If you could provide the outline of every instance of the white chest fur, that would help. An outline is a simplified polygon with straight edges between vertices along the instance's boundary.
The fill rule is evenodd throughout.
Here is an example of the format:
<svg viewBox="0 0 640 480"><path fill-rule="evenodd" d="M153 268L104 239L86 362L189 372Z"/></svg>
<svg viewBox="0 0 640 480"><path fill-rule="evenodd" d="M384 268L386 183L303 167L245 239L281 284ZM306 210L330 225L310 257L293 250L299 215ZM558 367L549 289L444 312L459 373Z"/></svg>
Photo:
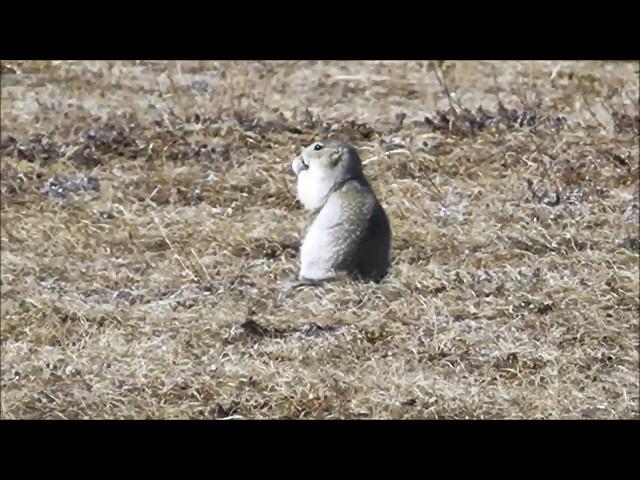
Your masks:
<svg viewBox="0 0 640 480"><path fill-rule="evenodd" d="M300 272L303 277L317 280L326 278L336 275L330 267L333 263L337 248L335 234L332 230L336 228L341 220L341 210L340 206L336 200L330 197L328 201L320 211L307 232L304 239L300 250L301 270Z"/></svg>
<svg viewBox="0 0 640 480"><path fill-rule="evenodd" d="M328 193L333 184L332 180L323 177L309 170L299 172L297 187L297 194L298 198L306 210L315 210L321 207L325 201Z"/></svg>

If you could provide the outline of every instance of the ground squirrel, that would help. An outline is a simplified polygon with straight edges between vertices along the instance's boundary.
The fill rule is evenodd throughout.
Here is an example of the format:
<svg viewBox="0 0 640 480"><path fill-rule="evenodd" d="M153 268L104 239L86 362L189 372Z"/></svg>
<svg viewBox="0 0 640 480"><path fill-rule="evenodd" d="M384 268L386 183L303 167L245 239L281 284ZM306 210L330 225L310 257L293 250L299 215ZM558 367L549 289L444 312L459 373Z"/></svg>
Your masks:
<svg viewBox="0 0 640 480"><path fill-rule="evenodd" d="M317 141L306 148L292 161L292 167L297 177L297 197L306 210L317 213L305 235L300 250L301 267L295 285L319 284L324 281L347 277L379 281L385 276L390 264L391 230L387 216L363 173L361 159L353 146L334 140Z"/></svg>

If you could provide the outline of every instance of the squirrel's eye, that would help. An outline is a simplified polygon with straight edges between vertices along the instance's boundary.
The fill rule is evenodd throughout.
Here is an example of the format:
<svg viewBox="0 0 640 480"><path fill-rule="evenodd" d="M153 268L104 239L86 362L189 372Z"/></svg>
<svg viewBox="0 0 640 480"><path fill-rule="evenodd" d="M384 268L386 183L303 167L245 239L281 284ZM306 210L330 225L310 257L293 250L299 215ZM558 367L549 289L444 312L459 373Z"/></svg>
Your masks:
<svg viewBox="0 0 640 480"><path fill-rule="evenodd" d="M317 151L322 149L323 147L323 145L322 145L318 143L314 145L314 150L316 150Z"/></svg>

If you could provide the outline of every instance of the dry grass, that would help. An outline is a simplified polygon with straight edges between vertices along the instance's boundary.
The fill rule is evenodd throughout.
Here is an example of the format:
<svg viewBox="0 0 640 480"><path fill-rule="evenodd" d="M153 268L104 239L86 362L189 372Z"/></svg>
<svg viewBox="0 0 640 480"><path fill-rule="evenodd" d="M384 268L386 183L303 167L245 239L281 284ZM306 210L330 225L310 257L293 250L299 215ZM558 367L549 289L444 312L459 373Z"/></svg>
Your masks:
<svg viewBox="0 0 640 480"><path fill-rule="evenodd" d="M447 62L439 68L427 62L4 62L2 66L1 167L2 418L639 418L639 399L638 62ZM281 281L296 272L298 242L308 219L294 200L290 159L304 144L335 134L359 148L367 171L392 221L394 258L391 274L379 285L351 283L306 289L279 304L274 301Z"/></svg>

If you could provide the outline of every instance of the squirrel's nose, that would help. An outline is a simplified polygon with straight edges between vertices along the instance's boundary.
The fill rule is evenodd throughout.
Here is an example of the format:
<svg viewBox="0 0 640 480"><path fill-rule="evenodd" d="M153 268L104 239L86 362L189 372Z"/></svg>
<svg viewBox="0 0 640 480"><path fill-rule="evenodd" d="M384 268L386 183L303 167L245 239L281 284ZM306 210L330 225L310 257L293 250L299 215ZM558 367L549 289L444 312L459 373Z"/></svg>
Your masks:
<svg viewBox="0 0 640 480"><path fill-rule="evenodd" d="M300 156L296 156L292 162L292 168L295 174L298 175L304 170L308 169L308 165L305 164Z"/></svg>

